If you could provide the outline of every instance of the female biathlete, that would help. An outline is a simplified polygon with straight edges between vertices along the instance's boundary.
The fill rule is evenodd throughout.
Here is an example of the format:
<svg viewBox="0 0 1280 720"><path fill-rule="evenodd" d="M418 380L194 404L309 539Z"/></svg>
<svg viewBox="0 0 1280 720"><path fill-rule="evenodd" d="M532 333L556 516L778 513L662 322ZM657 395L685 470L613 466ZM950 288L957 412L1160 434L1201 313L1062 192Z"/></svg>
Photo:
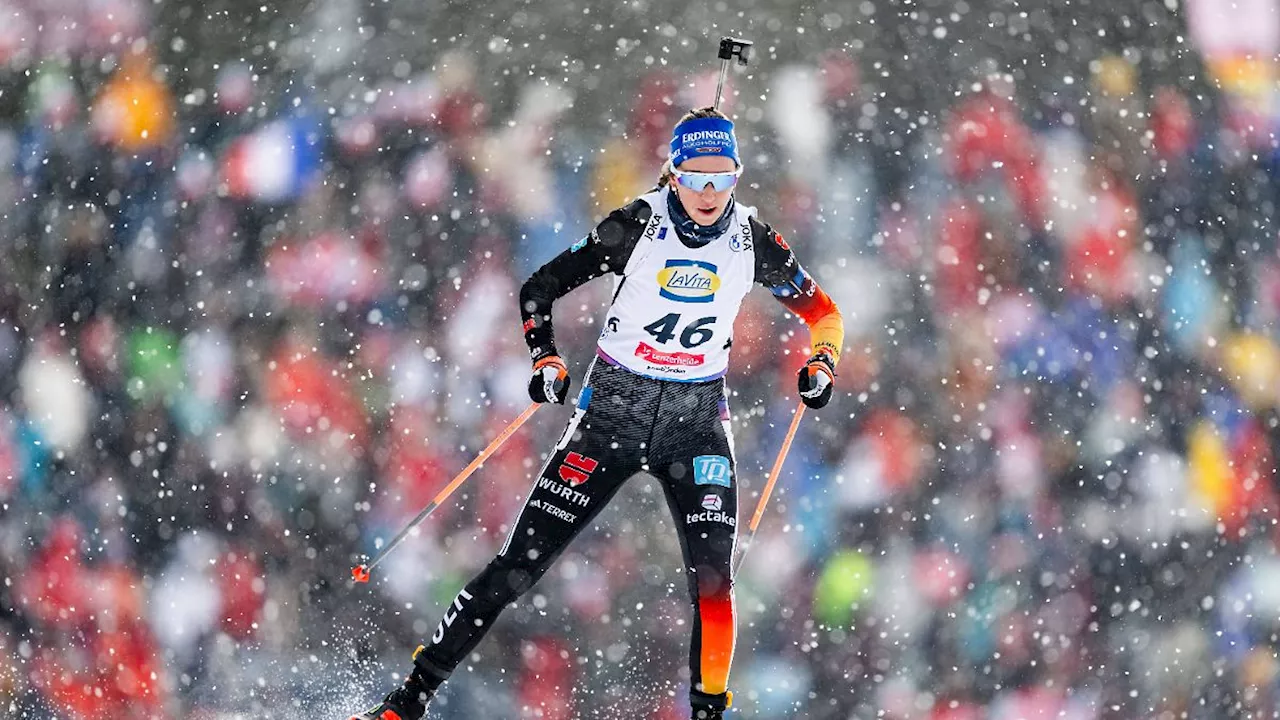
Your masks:
<svg viewBox="0 0 1280 720"><path fill-rule="evenodd" d="M692 718L720 719L731 702L728 681L736 631L731 564L737 531L735 467L724 381L735 319L743 298L754 283L761 283L809 326L813 353L799 373L798 390L808 407L822 408L830 399L844 331L839 309L801 267L785 240L757 218L755 209L736 202L733 191L743 171L732 121L716 110L705 107L685 115L674 128L669 158L657 188L623 208L613 211L586 237L536 271L520 289L520 308L534 369L528 390L535 402L565 403L571 380L554 342L551 305L569 291L607 272L620 277L569 425L543 468L500 553L454 599L429 642L416 650L409 677L377 706L351 720L419 720L439 687L483 637L504 608L531 588L576 535L600 512L628 478L643 470L661 482L678 528L694 610L690 656Z"/></svg>

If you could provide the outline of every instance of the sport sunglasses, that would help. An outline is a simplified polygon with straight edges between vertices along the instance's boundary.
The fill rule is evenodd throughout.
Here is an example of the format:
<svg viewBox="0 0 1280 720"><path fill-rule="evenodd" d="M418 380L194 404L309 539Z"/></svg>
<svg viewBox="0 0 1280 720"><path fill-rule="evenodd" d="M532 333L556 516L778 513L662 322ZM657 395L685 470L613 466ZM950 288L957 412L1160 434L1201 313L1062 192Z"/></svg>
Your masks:
<svg viewBox="0 0 1280 720"><path fill-rule="evenodd" d="M726 173L711 173L687 172L672 168L673 176L679 184L692 190L700 192L709 184L718 192L722 192L735 186L744 169L740 166L734 171Z"/></svg>

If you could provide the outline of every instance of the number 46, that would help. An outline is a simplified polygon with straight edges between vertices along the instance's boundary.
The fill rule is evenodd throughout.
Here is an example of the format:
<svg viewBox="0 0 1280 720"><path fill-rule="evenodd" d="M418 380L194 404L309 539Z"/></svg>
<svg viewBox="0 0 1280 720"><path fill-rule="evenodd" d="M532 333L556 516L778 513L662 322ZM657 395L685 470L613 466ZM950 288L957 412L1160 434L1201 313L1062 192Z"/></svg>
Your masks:
<svg viewBox="0 0 1280 720"><path fill-rule="evenodd" d="M693 348L703 344L711 339L714 332L712 328L707 326L715 323L716 317L704 317L696 320L687 325L680 334L680 344L686 348ZM678 313L670 313L643 328L660 343L664 344L675 337L675 332L681 317Z"/></svg>

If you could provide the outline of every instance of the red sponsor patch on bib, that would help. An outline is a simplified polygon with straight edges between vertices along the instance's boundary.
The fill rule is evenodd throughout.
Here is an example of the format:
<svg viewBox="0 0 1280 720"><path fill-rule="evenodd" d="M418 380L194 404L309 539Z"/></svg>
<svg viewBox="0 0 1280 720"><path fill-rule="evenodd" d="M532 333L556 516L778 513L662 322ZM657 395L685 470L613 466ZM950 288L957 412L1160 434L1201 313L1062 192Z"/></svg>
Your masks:
<svg viewBox="0 0 1280 720"><path fill-rule="evenodd" d="M668 366L692 367L704 364L706 357L702 354L695 354L680 352L668 352L659 350L641 341L634 352L636 356L654 364Z"/></svg>

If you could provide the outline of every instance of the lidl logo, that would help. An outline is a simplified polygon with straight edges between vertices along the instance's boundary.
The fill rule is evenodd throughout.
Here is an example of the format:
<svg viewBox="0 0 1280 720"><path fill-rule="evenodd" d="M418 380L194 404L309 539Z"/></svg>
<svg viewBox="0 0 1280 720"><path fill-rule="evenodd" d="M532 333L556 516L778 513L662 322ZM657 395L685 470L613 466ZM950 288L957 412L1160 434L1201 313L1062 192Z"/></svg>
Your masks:
<svg viewBox="0 0 1280 720"><path fill-rule="evenodd" d="M716 292L720 286L720 279L716 273L716 266L707 262L683 259L671 259L666 262L665 266L657 275L660 296L674 301L692 303L704 303L713 301Z"/></svg>

